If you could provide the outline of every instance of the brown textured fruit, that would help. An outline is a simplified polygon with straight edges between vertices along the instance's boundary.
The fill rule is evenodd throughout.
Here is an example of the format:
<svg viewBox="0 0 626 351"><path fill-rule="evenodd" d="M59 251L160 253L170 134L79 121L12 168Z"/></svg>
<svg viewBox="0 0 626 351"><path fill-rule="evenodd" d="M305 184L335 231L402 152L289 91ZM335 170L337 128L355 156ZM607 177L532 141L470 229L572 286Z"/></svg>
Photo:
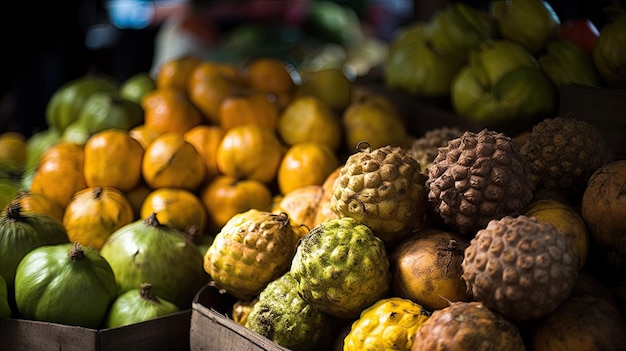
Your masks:
<svg viewBox="0 0 626 351"><path fill-rule="evenodd" d="M476 231L485 227L490 220L516 214L532 200L534 188L529 167L513 140L505 134L484 129L477 133L466 131L461 137L450 140L446 147L439 148L438 154L429 168L426 184L428 191L428 200L446 224L456 228L462 233L472 236Z"/></svg>
<svg viewBox="0 0 626 351"><path fill-rule="evenodd" d="M590 177L594 171L611 160L614 156L603 135L590 123L572 118L558 117L543 120L534 126L521 148L521 153L529 163L535 185L563 192L572 196L580 196L584 190Z"/></svg>
<svg viewBox="0 0 626 351"><path fill-rule="evenodd" d="M482 304L475 302L452 302L449 307L434 311L418 330L411 351L429 350L448 351L502 350L513 351L525 351L525 346L517 326L499 314L491 310Z"/></svg>
<svg viewBox="0 0 626 351"><path fill-rule="evenodd" d="M578 260L570 240L551 224L539 221L534 218L523 216L516 217L506 216L499 220L492 220L485 229L479 230L467 249L462 263L463 273L462 277L476 300L511 320L521 321L540 318L549 314L562 302L567 298L576 282L578 274Z"/></svg>
<svg viewBox="0 0 626 351"><path fill-rule="evenodd" d="M391 247L424 224L427 210L426 195L424 184L425 179L416 160L410 156L398 146L385 146L372 150L367 143L363 143L359 152L352 154L347 160L341 170L334 184L331 202L331 209L340 217L351 217L371 228L375 235L381 238L387 247Z"/></svg>
<svg viewBox="0 0 626 351"><path fill-rule="evenodd" d="M455 127L440 127L428 131L422 136L413 140L409 149L408 153L414 157L420 164L422 172L426 172L426 170L437 156L439 147L443 147L447 146L449 140L459 138L463 133L463 131Z"/></svg>

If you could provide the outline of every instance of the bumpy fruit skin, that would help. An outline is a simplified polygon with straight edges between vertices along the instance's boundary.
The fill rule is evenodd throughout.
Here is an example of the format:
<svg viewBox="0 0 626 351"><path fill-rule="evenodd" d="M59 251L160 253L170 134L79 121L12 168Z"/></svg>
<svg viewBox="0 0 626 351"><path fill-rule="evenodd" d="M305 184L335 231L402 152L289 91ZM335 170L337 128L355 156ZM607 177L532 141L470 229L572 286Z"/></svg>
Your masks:
<svg viewBox="0 0 626 351"><path fill-rule="evenodd" d="M438 148L447 146L449 140L460 137L464 132L455 127L441 127L427 131L424 135L412 141L411 145L407 152L417 160L421 167L422 172L426 174L428 167L436 157L438 153Z"/></svg>
<svg viewBox="0 0 626 351"><path fill-rule="evenodd" d="M476 231L485 227L489 221L517 213L532 200L534 188L529 167L513 140L501 133L484 129L478 133L467 131L460 137L449 141L448 146L440 148L437 156L428 170L428 177L426 184L428 191L428 200L434 207L435 212L441 216L445 223L456 228L462 233L472 236Z"/></svg>
<svg viewBox="0 0 626 351"><path fill-rule="evenodd" d="M326 220L312 229L301 240L291 264L291 272L299 284L297 288L303 299L318 308L323 312L343 319L356 318L366 308L384 296L390 289L391 276L388 257L382 240L373 234L370 228L350 217Z"/></svg>
<svg viewBox="0 0 626 351"><path fill-rule="evenodd" d="M476 300L510 320L522 321L544 317L551 312L563 301L567 298L576 282L578 274L578 260L569 239L550 224L525 216L513 217L507 216L499 220L493 220L470 241L470 246L466 249L462 264L463 272L462 278Z"/></svg>
<svg viewBox="0 0 626 351"><path fill-rule="evenodd" d="M295 252L299 237L286 214L274 214L270 212L251 209L234 216L225 224L216 236L204 256L204 269L212 278L216 285L238 299L247 300L253 299L270 282L289 271L292 258Z"/></svg>
<svg viewBox="0 0 626 351"><path fill-rule="evenodd" d="M416 332L419 328L429 317L430 313L420 305L410 300L397 297L390 297L381 299L363 311L358 319L352 324L351 329L344 339L344 351L378 350L397 351L409 351L413 344Z"/></svg>
<svg viewBox="0 0 626 351"><path fill-rule="evenodd" d="M545 119L533 126L531 133L527 137L525 142L520 149L523 156L530 164L533 180L536 186L563 192L571 196L580 196L584 190L590 177L596 169L609 162L613 157L612 151L600 131L588 122L564 117Z"/></svg>
<svg viewBox="0 0 626 351"><path fill-rule="evenodd" d="M506 319L499 314L494 312L479 302L454 302L444 309L434 311L431 315L418 330L411 350L415 351L428 350L451 351L498 350L525 351L524 342L516 325Z"/></svg>
<svg viewBox="0 0 626 351"><path fill-rule="evenodd" d="M337 178L332 188L331 208L340 217L351 217L371 228L375 235L381 238L387 247L391 247L424 224L427 212L426 193L424 185L425 178L417 161L399 147L388 145L372 150L366 145L362 145L362 149L348 157Z"/></svg>
<svg viewBox="0 0 626 351"><path fill-rule="evenodd" d="M295 351L317 350L319 345L329 340L332 333L333 323L333 317L323 313L302 299L297 290L297 282L291 273L288 272L270 283L262 290L256 303L252 306L245 323L245 327L264 336L282 346Z"/></svg>

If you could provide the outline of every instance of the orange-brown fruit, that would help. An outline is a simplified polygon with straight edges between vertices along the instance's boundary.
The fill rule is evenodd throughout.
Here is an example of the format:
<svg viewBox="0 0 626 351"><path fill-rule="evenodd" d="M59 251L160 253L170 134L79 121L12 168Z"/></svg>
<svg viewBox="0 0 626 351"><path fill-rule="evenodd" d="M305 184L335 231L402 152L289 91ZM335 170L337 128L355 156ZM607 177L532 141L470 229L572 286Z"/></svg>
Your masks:
<svg viewBox="0 0 626 351"><path fill-rule="evenodd" d="M288 214L290 220L298 224L303 225L310 229L315 226L315 219L320 202L323 195L324 191L321 185L307 185L292 190L281 197L280 201L273 205L272 212L277 214L284 212Z"/></svg>
<svg viewBox="0 0 626 351"><path fill-rule="evenodd" d="M141 218L146 218L155 212L160 223L187 233L194 242L203 234L207 224L207 210L199 197L189 190L173 188L160 188L154 190L145 198L140 210L140 214Z"/></svg>
<svg viewBox="0 0 626 351"><path fill-rule="evenodd" d="M41 193L37 193L30 191L20 192L13 200L19 203L23 212L32 212L45 214L62 222L64 210L59 204L50 199L45 195ZM9 205L8 203L3 212L5 211Z"/></svg>
<svg viewBox="0 0 626 351"><path fill-rule="evenodd" d="M469 245L469 240L460 234L455 232L437 229L423 229L400 242L392 251L390 255L390 267L392 274L392 289L396 295L413 301L420 304L430 311L448 307L450 302L463 301L473 301L472 296L461 277L463 272L461 265L465 248Z"/></svg>
<svg viewBox="0 0 626 351"><path fill-rule="evenodd" d="M226 175L218 175L207 183L200 191L200 197L207 210L210 223L214 228L218 230L225 225L228 220L236 214L252 209L261 210L265 211L270 209L272 202L272 194L267 185L259 181L250 179L240 179Z"/></svg>
<svg viewBox="0 0 626 351"><path fill-rule="evenodd" d="M163 133L149 128L144 125L146 124L141 124L134 127L129 130L128 134L140 143L145 150L148 144L152 142L158 135Z"/></svg>
<svg viewBox="0 0 626 351"><path fill-rule="evenodd" d="M225 97L221 102L218 109L219 122L223 130L227 130L235 126L251 123L273 130L276 128L279 113L276 101L276 97L272 94L260 92L249 92L236 93Z"/></svg>
<svg viewBox="0 0 626 351"><path fill-rule="evenodd" d="M260 57L254 59L247 64L242 72L242 75L252 89L262 92L280 94L292 94L296 88L295 82L291 74L295 72L295 68L291 65L282 60L269 57Z"/></svg>
<svg viewBox="0 0 626 351"><path fill-rule="evenodd" d="M323 194L317 209L314 221L313 222L314 226L319 224L328 219L334 218L338 218L338 216L333 210L331 206L332 192L335 181L339 175L343 165L341 165L330 173L322 184Z"/></svg>
<svg viewBox="0 0 626 351"><path fill-rule="evenodd" d="M162 133L170 132L183 133L195 126L202 123L204 119L201 113L191 101L183 89L171 88L158 88L146 94L141 103L144 110L144 124L146 128Z"/></svg>
<svg viewBox="0 0 626 351"><path fill-rule="evenodd" d="M222 128L216 125L210 125L202 124L192 128L183 134L184 140L192 144L201 156L206 166L207 170L206 175L207 179L212 178L220 173L216 160L217 156L217 150L223 136L224 132Z"/></svg>
<svg viewBox="0 0 626 351"><path fill-rule="evenodd" d="M142 177L141 168L144 149L138 141L129 135L127 131L119 129L108 129L91 135L84 145L84 175L87 186L92 187L98 186L107 187L113 187L123 191L127 191L133 188L141 181Z"/></svg>
<svg viewBox="0 0 626 351"><path fill-rule="evenodd" d="M220 125L219 111L219 107L221 103L225 98L242 90L244 87L240 81L221 74L207 74L207 75L191 80L188 88L187 93L191 102L201 113L205 121L215 125Z"/></svg>
<svg viewBox="0 0 626 351"><path fill-rule="evenodd" d="M159 136L145 149L142 161L142 175L147 185L153 189L164 187L179 188L191 190L195 190L204 182L207 170L202 157L192 144L184 140L183 135L178 133L164 133Z"/></svg>
<svg viewBox="0 0 626 351"><path fill-rule="evenodd" d="M177 58L171 59L163 63L159 69L155 81L157 89L166 88L173 88L181 90L185 90L187 86L187 83L192 73L199 64L201 64L202 60L195 56L185 56Z"/></svg>
<svg viewBox="0 0 626 351"><path fill-rule="evenodd" d="M318 142L308 141L304 141L292 145L288 147L282 159L277 172L277 178L279 191L284 195L294 190L305 186L314 185L321 185L326 179L340 164L339 160L336 154L327 144Z"/></svg>

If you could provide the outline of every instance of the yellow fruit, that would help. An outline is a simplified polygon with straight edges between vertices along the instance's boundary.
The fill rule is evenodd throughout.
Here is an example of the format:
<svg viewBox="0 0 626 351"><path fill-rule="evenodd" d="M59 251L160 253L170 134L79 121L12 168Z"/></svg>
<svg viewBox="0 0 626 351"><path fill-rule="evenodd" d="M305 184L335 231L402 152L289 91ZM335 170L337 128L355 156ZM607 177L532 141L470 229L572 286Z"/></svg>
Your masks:
<svg viewBox="0 0 626 351"><path fill-rule="evenodd" d="M342 118L343 127L345 131L345 143L348 150L354 150L359 143L365 141L374 149L388 145L406 148L410 143L405 124L397 109L386 98L379 96L368 96L362 99L352 102L344 111Z"/></svg>
<svg viewBox="0 0 626 351"><path fill-rule="evenodd" d="M297 224L303 225L310 229L315 226L315 219L320 202L323 196L324 191L321 185L308 185L293 190L287 193L283 196L280 199L272 208L272 212L277 214L283 212L287 213L291 221Z"/></svg>
<svg viewBox="0 0 626 351"><path fill-rule="evenodd" d="M333 150L338 150L341 144L343 132L343 128L339 116L331 109L329 105L317 97L311 96L302 96L293 99L284 109L281 113L278 120L277 131L283 141L288 145L293 145L299 142L306 141L318 142L327 144Z"/></svg>
<svg viewBox="0 0 626 351"><path fill-rule="evenodd" d="M335 170L340 164L337 156L333 150L326 144L317 142L309 142L305 141L294 144L287 149L282 159L278 169L277 178L279 190L282 194L286 194L298 188L311 185L321 185L331 172Z"/></svg>
<svg viewBox="0 0 626 351"><path fill-rule="evenodd" d="M381 299L363 311L358 319L353 323L350 331L344 339L344 351L378 350L393 351L410 351L414 341L416 332L429 317L430 313L420 305L410 300L397 297L390 297Z"/></svg>
<svg viewBox="0 0 626 351"><path fill-rule="evenodd" d="M200 198L190 191L185 189L167 188L160 188L154 190L148 194L141 206L140 213L141 218L147 218L155 212L160 223L174 228L189 234L194 241L204 232L207 222L207 215L205 207Z"/></svg>
<svg viewBox="0 0 626 351"><path fill-rule="evenodd" d="M578 263L579 269L583 267L587 259L590 246L590 237L587 226L580 213L576 210L564 199L559 197L556 194L552 195L547 194L543 195L536 195L534 199L525 210L523 214L529 217L534 217L539 221L553 224L557 229L571 240L575 252L578 258Z"/></svg>
<svg viewBox="0 0 626 351"><path fill-rule="evenodd" d="M63 222L71 242L77 242L86 247L91 247L98 251L112 233L123 226L131 223L134 219L134 215L132 205L128 199L120 190L110 187L89 187L77 192L68 203L64 213Z"/></svg>
<svg viewBox="0 0 626 351"><path fill-rule="evenodd" d="M206 176L208 179L212 178L220 173L216 160L218 147L224 134L223 130L220 126L202 124L192 128L183 134L184 140L192 144L202 157L207 169Z"/></svg>
<svg viewBox="0 0 626 351"><path fill-rule="evenodd" d="M15 132L6 132L1 134L0 135L0 163L8 162L10 164L24 167L26 160L27 149L26 138L21 133Z"/></svg>
<svg viewBox="0 0 626 351"><path fill-rule="evenodd" d="M335 110L340 111L346 108L349 104L351 100L352 88L352 82L341 68L330 67L332 68L324 68L313 71L301 71L302 83L298 86L296 96L302 96L311 95L319 98Z"/></svg>

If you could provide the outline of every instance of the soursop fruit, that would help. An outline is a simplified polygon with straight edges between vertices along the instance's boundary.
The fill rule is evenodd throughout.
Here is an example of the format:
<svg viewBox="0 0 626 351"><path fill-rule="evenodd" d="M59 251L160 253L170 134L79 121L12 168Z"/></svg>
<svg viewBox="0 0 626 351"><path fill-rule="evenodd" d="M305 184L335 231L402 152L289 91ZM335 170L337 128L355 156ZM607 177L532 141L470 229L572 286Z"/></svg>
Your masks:
<svg viewBox="0 0 626 351"><path fill-rule="evenodd" d="M462 278L476 300L512 321L523 321L545 317L567 298L576 283L578 275L578 260L570 240L551 224L539 221L534 218L521 215L517 217L506 216L501 219L491 221L486 228L479 231L465 250L462 266L463 271Z"/></svg>
<svg viewBox="0 0 626 351"><path fill-rule="evenodd" d="M380 238L374 235L370 228L351 217L329 219L316 226L302 238L292 261L291 272L298 283L297 290L303 299L323 312L342 319L356 318L366 308L384 296L390 289L391 276L389 260L384 244Z"/></svg>
<svg viewBox="0 0 626 351"><path fill-rule="evenodd" d="M245 323L245 327L273 341L282 346L294 351L300 351L317 350L321 344L327 343L331 339L334 318L324 313L304 300L298 293L297 287L298 283L289 271L267 285L261 292L256 303L252 306Z"/></svg>
<svg viewBox="0 0 626 351"><path fill-rule="evenodd" d="M425 223L428 208L426 200L425 177L421 172L419 163L400 147L387 145L373 150L365 142L359 151L349 156L342 168L332 188L331 208L338 217L350 217L367 226L390 248L419 228Z"/></svg>
<svg viewBox="0 0 626 351"><path fill-rule="evenodd" d="M477 230L485 228L489 221L509 215L518 214L533 198L534 187L529 165L521 154L518 147L512 139L505 134L484 129L477 133L466 131L460 137L450 140L447 146L438 149L438 153L432 164L428 169L428 178L425 185L428 190L428 200L446 224L469 236L473 236Z"/></svg>
<svg viewBox="0 0 626 351"><path fill-rule="evenodd" d="M522 156L528 161L535 186L562 192L571 197L578 198L584 191L588 181L595 170L608 163L613 159L614 155L612 150L604 137L596 127L585 121L563 117L557 117L544 120L533 126L532 130L526 137L521 149Z"/></svg>
<svg viewBox="0 0 626 351"><path fill-rule="evenodd" d="M470 302L451 302L449 306L439 310L435 310L432 314L422 325L418 330L411 350L415 351L428 350L464 351L485 350L497 350L526 351L523 339L516 325L499 314L491 310L479 302L474 301Z"/></svg>

